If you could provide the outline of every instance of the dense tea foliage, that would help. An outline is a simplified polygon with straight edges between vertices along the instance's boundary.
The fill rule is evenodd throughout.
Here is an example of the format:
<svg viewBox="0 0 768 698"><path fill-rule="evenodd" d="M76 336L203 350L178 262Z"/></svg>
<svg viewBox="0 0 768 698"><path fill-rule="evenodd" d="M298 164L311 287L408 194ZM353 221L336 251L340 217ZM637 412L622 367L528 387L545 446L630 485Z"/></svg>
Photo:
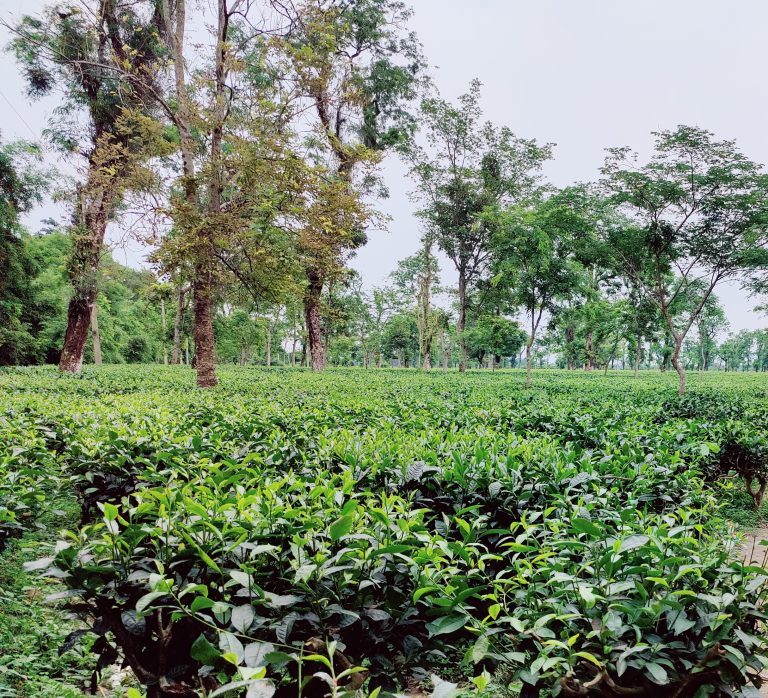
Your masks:
<svg viewBox="0 0 768 698"><path fill-rule="evenodd" d="M768 660L765 628L766 571L740 561L721 506L746 480L757 503L766 484L766 381L762 376L713 374L694 377L691 393L679 398L671 377L540 373L529 391L515 372L457 374L348 370L319 375L303 371L230 369L215 392L195 390L191 373L182 369L124 367L87 371L82 378L66 378L46 369L0 373L0 543L31 525L50 492L71 489L83 512L80 529L63 533L54 556L33 566L61 579L70 590L65 595L90 617L100 669L123 657L152 696L223 695L271 696L384 695L433 676L434 695L573 695L752 696Z"/></svg>

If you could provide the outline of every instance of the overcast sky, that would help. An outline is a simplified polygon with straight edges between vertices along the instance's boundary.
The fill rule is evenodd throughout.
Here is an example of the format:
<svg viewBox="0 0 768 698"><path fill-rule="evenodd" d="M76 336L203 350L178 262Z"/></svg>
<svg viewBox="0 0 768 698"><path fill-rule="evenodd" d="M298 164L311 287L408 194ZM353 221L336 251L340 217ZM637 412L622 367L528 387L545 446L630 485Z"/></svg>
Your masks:
<svg viewBox="0 0 768 698"><path fill-rule="evenodd" d="M411 0L415 10L412 24L421 39L436 82L444 96L451 99L465 91L472 77L483 81L483 106L487 119L510 126L517 135L556 143L555 158L546 168L546 175L556 186L596 179L606 146L629 145L647 155L651 144L650 131L684 123L707 128L722 138L734 138L749 158L768 164L768 139L766 135L768 47L764 37L768 21L768 2L761 0L464 0ZM398 161L387 161L384 172L391 197L380 205L393 218L388 232L371 231L368 244L352 262L370 286L382 283L400 258L414 253L420 236L407 193L412 187ZM55 102L31 105L23 94L23 86L11 56L0 55L0 132L4 141L37 136ZM768 321L750 308L756 303L734 286L719 290L733 329L765 327ZM43 7L44 0L0 0L0 14L5 19ZM115 252L117 259L138 265L143 253L136 246ZM41 218L58 213L49 204L27 218L33 231Z"/></svg>

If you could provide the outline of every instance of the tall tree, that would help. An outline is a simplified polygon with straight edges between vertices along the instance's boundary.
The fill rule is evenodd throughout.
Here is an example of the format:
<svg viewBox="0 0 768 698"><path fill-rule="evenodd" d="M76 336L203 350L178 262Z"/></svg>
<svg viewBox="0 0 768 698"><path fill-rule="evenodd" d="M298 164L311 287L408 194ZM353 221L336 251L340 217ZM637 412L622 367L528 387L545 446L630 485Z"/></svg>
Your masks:
<svg viewBox="0 0 768 698"><path fill-rule="evenodd" d="M539 184L539 174L542 163L550 157L552 147L516 137L508 128L481 122L480 95L480 82L474 79L467 94L461 95L456 106L439 97L428 98L421 104L420 117L427 147L415 145L409 149L412 175L417 183L416 197L422 205L420 213L439 246L451 260L458 274L458 316L457 329L461 349L460 370L466 370L466 343L462 335L466 326L469 291L486 271L490 261L490 242L492 229L482 215L487 209L522 201L533 193Z"/></svg>
<svg viewBox="0 0 768 698"><path fill-rule="evenodd" d="M397 268L390 276L403 307L413 312L418 330L420 363L426 369L431 368L431 355L434 341L442 316L434 310L432 303L433 296L440 292L438 261L433 251L434 241L431 235L423 235L421 246L417 253L400 261Z"/></svg>
<svg viewBox="0 0 768 698"><path fill-rule="evenodd" d="M722 282L768 266L768 177L738 150L733 141L717 141L709 131L681 125L676 130L656 132L655 153L647 163L639 164L639 157L628 148L612 148L603 168L603 183L613 202L635 222L634 228L606 228L604 232L619 267L657 306L673 341L671 362L679 376L679 393L684 394L686 385L685 369L679 359L683 343L691 327L697 320L714 289ZM676 300L695 285L701 289L697 302L679 314L672 313Z"/></svg>
<svg viewBox="0 0 768 698"><path fill-rule="evenodd" d="M574 240L583 234L589 223L572 205L570 193L566 191L550 197L533 206L519 206L491 212L487 217L493 229L493 282L508 291L512 305L523 308L527 316L528 334L526 345L526 387L531 384L532 351L543 317L554 307L556 302L574 293L578 283L580 269L573 256Z"/></svg>
<svg viewBox="0 0 768 698"><path fill-rule="evenodd" d="M308 157L324 166L335 179L335 188L328 191L338 197L340 188L370 187L373 168L386 150L400 145L409 138L415 120L405 107L415 98L423 64L419 42L406 28L411 12L401 0L305 0L295 4L282 3L276 4L292 28L283 45L292 62L299 93L310 106L315 116L312 135L307 141ZM312 368L320 371L326 362L321 303L323 288L341 269L346 255L366 242L365 221L350 226L345 220L335 220L335 207L324 205L319 198L315 204L324 214L307 223L302 238L307 283L304 301Z"/></svg>
<svg viewBox="0 0 768 698"><path fill-rule="evenodd" d="M29 96L39 97L63 86L65 103L59 113L63 117L50 128L54 142L69 155L78 154L85 158L84 171L75 193L71 231L74 242L69 267L73 291L69 304L67 328L59 364L61 371L78 373L81 369L93 307L98 293L97 274L107 227L136 168L145 158L159 134L145 115L150 110L162 48L159 3L140 0L88 0L81 6L67 1L51 6L38 16L25 16L11 29L14 35L11 46L27 79ZM81 114L87 118L83 129L75 117Z"/></svg>

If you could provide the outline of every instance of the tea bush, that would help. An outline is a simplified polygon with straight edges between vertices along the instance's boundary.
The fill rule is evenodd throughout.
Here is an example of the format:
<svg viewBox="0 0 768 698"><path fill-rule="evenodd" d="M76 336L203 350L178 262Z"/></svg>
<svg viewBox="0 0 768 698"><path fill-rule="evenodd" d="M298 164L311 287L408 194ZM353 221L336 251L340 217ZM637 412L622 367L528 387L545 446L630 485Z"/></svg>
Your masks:
<svg viewBox="0 0 768 698"><path fill-rule="evenodd" d="M690 395L680 399L666 376L588 375L540 371L534 389L524 390L519 372L470 373L340 370L317 375L298 370L227 369L217 390L198 391L184 368L106 366L73 380L46 369L1 372L0 532L12 533L32 524L46 491L73 488L81 508L81 526L61 536L54 555L33 565L64 582L81 613L90 618L99 670L123 658L152 696L310 696L396 693L416 681L434 684L436 697L476 692L485 695L574 695L749 696L760 686L768 658L765 628L766 571L739 561L730 527L720 511L736 487L734 475L751 478L753 496L765 460L766 382L762 375L695 376Z"/></svg>

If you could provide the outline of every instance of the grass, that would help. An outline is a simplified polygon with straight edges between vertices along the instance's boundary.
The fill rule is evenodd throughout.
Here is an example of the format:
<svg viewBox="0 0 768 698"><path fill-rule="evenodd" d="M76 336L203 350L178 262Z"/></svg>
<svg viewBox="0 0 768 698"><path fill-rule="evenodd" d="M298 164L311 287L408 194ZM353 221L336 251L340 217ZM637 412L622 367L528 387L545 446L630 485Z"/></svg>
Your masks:
<svg viewBox="0 0 768 698"><path fill-rule="evenodd" d="M758 528L765 524L768 520L768 499L764 502L759 510L755 510L752 503L752 500L744 490L742 484L738 483L735 489L729 496L729 502L723 510L723 514L735 524L738 529L748 532Z"/></svg>
<svg viewBox="0 0 768 698"><path fill-rule="evenodd" d="M62 653L60 649L70 633L83 627L81 623L73 618L58 604L46 600L46 596L64 589L57 581L42 579L37 573L24 571L24 564L49 554L52 550L58 528L71 524L77 517L77 506L73 498L59 495L46 508L36 528L18 539L12 540L0 558L0 641L0 698L83 698L85 688L90 681L93 664L93 658L89 650L90 640L87 635L79 638L70 649Z"/></svg>

